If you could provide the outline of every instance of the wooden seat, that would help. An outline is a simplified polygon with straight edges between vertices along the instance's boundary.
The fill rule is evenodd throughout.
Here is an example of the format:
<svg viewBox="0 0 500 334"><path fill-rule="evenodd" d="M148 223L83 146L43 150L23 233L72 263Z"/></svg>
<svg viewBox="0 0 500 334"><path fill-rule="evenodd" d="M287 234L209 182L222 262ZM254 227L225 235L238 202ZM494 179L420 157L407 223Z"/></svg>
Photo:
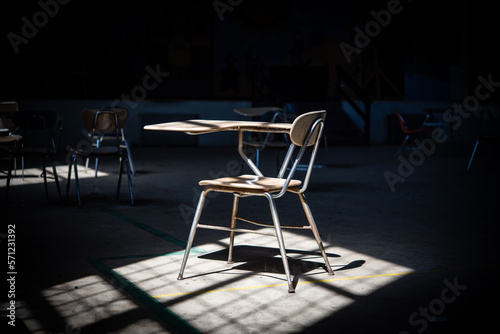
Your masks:
<svg viewBox="0 0 500 334"><path fill-rule="evenodd" d="M212 180L203 180L199 182L199 185L206 186L210 185L217 186L222 188L226 187L232 189L235 188L239 190L247 190L266 192L271 192L280 191L283 187L286 180L284 179L269 177L265 177L253 175L242 175L235 177L228 177L220 178ZM291 180L289 186L290 187L298 187L303 183L299 180ZM233 193L233 190L229 191Z"/></svg>
<svg viewBox="0 0 500 334"><path fill-rule="evenodd" d="M316 154L326 115L326 111L317 111L304 114L295 119L291 127L290 134L291 143L277 177L270 177L246 174L234 177L226 177L209 180L203 180L198 183L205 188L201 193L193 220L178 279L184 279L184 271L197 228L230 231L228 263L232 263L235 232L241 232L271 235L277 238L279 248L288 285L288 292L294 292L295 288L292 283L285 246L282 233L282 228L304 229L311 230L315 239L324 261L327 274L334 275L332 270L309 206L306 201L304 194L308 184L314 164ZM233 209L230 227L214 225L199 224L206 197L211 192L233 193ZM294 225L281 225L278 215L275 200L283 196L287 192L297 193L309 224L304 226ZM251 196L259 196L264 197L268 200L273 224L258 222L238 215L239 200ZM309 159L308 168L302 180L294 178L295 172L308 147L312 151ZM237 221L254 224L259 226L272 228L270 233L246 229L236 228ZM294 157L294 151L297 146L300 150Z"/></svg>

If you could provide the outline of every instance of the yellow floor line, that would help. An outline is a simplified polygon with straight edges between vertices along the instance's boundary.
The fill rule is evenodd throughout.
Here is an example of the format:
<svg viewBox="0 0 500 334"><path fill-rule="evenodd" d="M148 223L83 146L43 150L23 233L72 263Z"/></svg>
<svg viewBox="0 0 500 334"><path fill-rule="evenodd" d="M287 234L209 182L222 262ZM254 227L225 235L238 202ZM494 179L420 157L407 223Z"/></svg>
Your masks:
<svg viewBox="0 0 500 334"><path fill-rule="evenodd" d="M289 283L279 283L281 284L261 285L257 286L241 287L222 289L201 291L187 292L176 293L151 296L154 298L160 298L176 296L189 295L210 293L240 290L266 288L270 287L287 286ZM412 274L418 272L412 271L408 272L405 272L388 274L384 274L363 276L352 277L336 278L299 282L296 284L307 284L322 283L327 282L348 280L369 278L373 278L394 276L398 276ZM439 271L438 269L433 271ZM431 272L430 270L425 272Z"/></svg>

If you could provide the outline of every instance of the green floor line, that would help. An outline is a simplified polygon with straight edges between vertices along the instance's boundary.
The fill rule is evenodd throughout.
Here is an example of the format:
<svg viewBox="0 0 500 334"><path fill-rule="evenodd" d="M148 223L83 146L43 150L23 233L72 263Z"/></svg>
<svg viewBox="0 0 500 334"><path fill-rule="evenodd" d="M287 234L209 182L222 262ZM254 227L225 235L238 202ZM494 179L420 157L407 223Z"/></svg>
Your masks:
<svg viewBox="0 0 500 334"><path fill-rule="evenodd" d="M178 239L164 232L158 230L154 228L122 214L106 208L104 207L99 207L102 211L112 216L130 224L136 227L144 230L171 243L180 247L185 248L186 246L186 242ZM198 253L202 253L206 252L193 246L190 252ZM171 253L172 256L175 253Z"/></svg>
<svg viewBox="0 0 500 334"><path fill-rule="evenodd" d="M101 258L95 259L99 261L118 260L124 259L141 258L149 258L165 256L179 255L183 255L185 251L181 251L177 252L168 253L154 254L146 254L134 255L114 256ZM207 252L199 249L191 249L190 253L195 254L203 254Z"/></svg>
<svg viewBox="0 0 500 334"><path fill-rule="evenodd" d="M164 306L137 286L98 260L95 259L88 262L106 277L116 286L127 293L134 299L152 312L156 316L170 329L177 333L202 333L176 314Z"/></svg>

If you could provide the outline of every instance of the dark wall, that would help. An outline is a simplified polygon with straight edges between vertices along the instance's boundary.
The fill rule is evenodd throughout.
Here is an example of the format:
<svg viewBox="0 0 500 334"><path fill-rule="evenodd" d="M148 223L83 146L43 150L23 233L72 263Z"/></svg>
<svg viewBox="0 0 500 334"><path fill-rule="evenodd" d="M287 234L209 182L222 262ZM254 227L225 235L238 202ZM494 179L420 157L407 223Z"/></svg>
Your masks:
<svg viewBox="0 0 500 334"><path fill-rule="evenodd" d="M390 23L380 29L365 47L360 47L347 59L340 46L343 42L355 47L356 28L365 30L367 23L374 21L372 12L381 13L396 1L325 1L247 0L230 2L226 0L188 1L138 1L133 3L117 1L40 0L3 3L1 14L1 81L0 100L24 99L97 98L118 99L124 94L135 93L137 98L166 99L180 98L197 99L285 99L302 94L301 99L331 98L335 95L336 65L344 66L373 98L403 99L411 86L413 96L427 98L428 91L407 84L415 73L429 86L437 82L447 95L446 88L458 82L451 82L450 71L459 68L462 87L470 94L477 83L477 74L499 73L498 56L495 40L499 30L492 6L470 1L439 2L427 0L398 2L400 13L392 15ZM144 81L151 72L168 73L157 80Z"/></svg>

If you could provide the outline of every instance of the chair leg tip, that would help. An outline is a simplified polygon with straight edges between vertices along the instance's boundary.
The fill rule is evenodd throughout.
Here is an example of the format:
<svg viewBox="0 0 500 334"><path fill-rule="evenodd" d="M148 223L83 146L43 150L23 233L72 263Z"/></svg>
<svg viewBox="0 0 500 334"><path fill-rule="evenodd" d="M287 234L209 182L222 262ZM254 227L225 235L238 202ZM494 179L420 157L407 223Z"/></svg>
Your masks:
<svg viewBox="0 0 500 334"><path fill-rule="evenodd" d="M183 275L181 274L179 274L177 278L177 280L183 280Z"/></svg>
<svg viewBox="0 0 500 334"><path fill-rule="evenodd" d="M290 286L288 290L288 293L295 293L295 291L294 287Z"/></svg>

